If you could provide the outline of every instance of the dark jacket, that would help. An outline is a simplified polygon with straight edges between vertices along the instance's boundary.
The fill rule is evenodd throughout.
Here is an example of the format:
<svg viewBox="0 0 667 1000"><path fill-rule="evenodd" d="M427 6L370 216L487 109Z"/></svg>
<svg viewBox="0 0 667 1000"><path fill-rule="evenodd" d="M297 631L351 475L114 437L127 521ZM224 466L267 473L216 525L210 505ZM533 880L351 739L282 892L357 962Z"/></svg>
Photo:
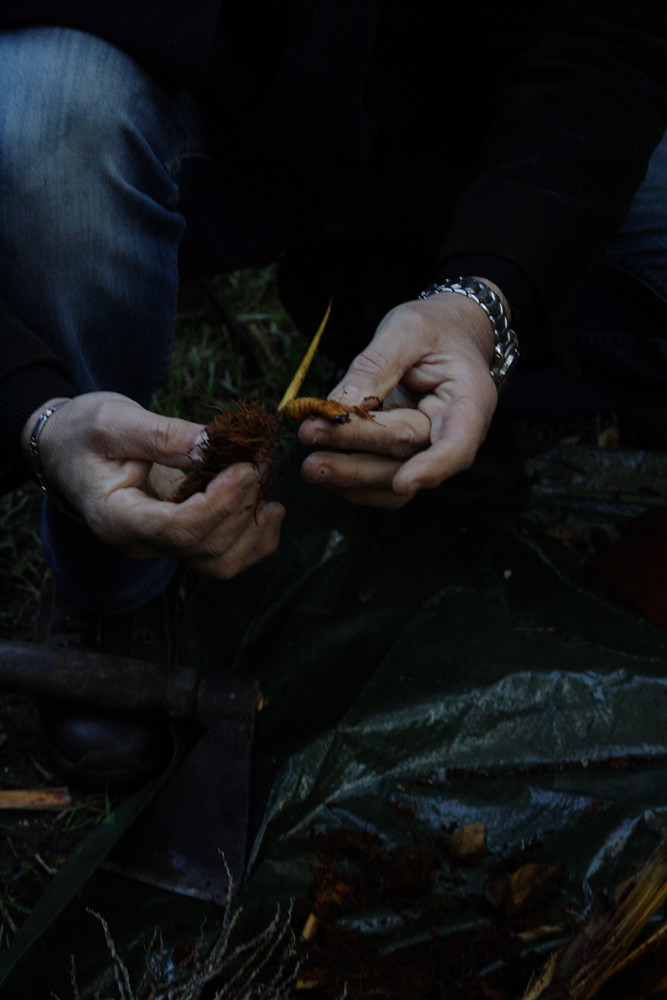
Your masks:
<svg viewBox="0 0 667 1000"><path fill-rule="evenodd" d="M392 150L401 163L425 154L443 163L442 183L430 192L429 211L442 229L439 250L422 286L442 275L483 274L502 286L514 310L524 358L547 357L569 363L564 321L575 294L626 215L649 160L667 125L667 17L662 4L651 0L563 0L556 4L488 3L450 4L424 0L226 0L220 13L218 0L92 2L81 0L26 0L19 5L0 0L0 25L59 24L94 32L125 48L167 87L187 86L203 100L242 160L280 164L286 185L313 184L313 178L363 175L380 150ZM11 465L21 468L16 435L29 413L52 394L77 391L49 350L26 336L17 348L16 319L5 317L8 326L0 329L0 434Z"/></svg>

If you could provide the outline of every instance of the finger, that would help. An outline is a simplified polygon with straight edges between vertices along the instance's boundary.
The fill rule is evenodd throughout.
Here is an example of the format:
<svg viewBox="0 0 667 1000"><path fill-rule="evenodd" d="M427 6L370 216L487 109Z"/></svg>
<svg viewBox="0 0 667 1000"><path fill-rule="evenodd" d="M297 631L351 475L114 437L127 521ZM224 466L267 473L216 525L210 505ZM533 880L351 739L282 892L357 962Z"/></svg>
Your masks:
<svg viewBox="0 0 667 1000"><path fill-rule="evenodd" d="M401 377L431 346L411 335L415 324L419 324L423 318L424 304L415 301L406 303L392 310L385 316L368 346L354 358L343 378L330 394L331 398L350 405L362 405L366 399L376 397L382 400L394 389Z"/></svg>
<svg viewBox="0 0 667 1000"><path fill-rule="evenodd" d="M279 544L281 527L285 514L285 509L281 504L273 502L266 505L258 510L256 517L243 534L228 548L223 552L216 552L187 559L187 563L194 571L221 579L230 579L275 552ZM216 543L214 539L210 545L215 551Z"/></svg>
<svg viewBox="0 0 667 1000"><path fill-rule="evenodd" d="M324 485L337 490L369 488L391 491L393 481L401 465L401 461L384 456L366 453L343 454L336 452L314 452L306 458L302 464L302 475L305 481L314 484Z"/></svg>
<svg viewBox="0 0 667 1000"><path fill-rule="evenodd" d="M398 495L391 490L379 489L343 489L329 488L331 492L347 502L359 506L373 507L378 509L393 510L399 509L404 506L411 500L413 495Z"/></svg>
<svg viewBox="0 0 667 1000"><path fill-rule="evenodd" d="M130 400L110 398L97 406L92 419L91 438L100 453L112 458L129 458L184 469L188 468L197 456L204 432L203 425L173 417L165 417L144 409Z"/></svg>
<svg viewBox="0 0 667 1000"><path fill-rule="evenodd" d="M146 492L155 497L161 499L166 499L174 495L174 494L185 478L185 472L155 463L149 466L147 479L145 481L143 487Z"/></svg>
<svg viewBox="0 0 667 1000"><path fill-rule="evenodd" d="M367 454L346 455L325 452L311 454L302 464L302 475L307 482L323 486L333 493L355 505L389 509L398 509L407 503L413 495L406 492L398 495L393 489L393 483L397 471L401 465L400 460L392 460L378 456Z"/></svg>
<svg viewBox="0 0 667 1000"><path fill-rule="evenodd" d="M194 554L208 536L216 529L230 536L230 543L253 518L257 505L260 486L257 474L251 466L241 464L230 467L209 483L205 492L195 494L180 504L154 499L137 487L114 490L99 509L93 511L89 519L92 527L105 541L125 547L134 546L144 554L172 555L178 558Z"/></svg>
<svg viewBox="0 0 667 1000"><path fill-rule="evenodd" d="M163 556L179 559L197 571L223 579L229 579L249 566L275 551L279 543L280 527L284 514L283 505L274 503L253 510L251 520L241 520L232 515L225 524L205 537L199 538L189 547L180 544L173 547L169 538L164 542L143 542L133 545L122 546L123 550L138 558L152 558Z"/></svg>
<svg viewBox="0 0 667 1000"><path fill-rule="evenodd" d="M341 403L346 406L365 406L374 399L381 401L392 392L401 376L410 366L406 364L393 362L393 351L383 352L381 344L375 338L364 351L355 357L349 366L343 379L333 388L328 397Z"/></svg>
<svg viewBox="0 0 667 1000"><path fill-rule="evenodd" d="M431 424L426 414L416 409L401 408L395 410L374 412L371 419L363 419L353 414L348 422L341 424L333 424L320 418L310 418L302 423L299 429L299 439L304 445L317 446L325 445L348 450L360 450L404 458L411 456L429 445Z"/></svg>
<svg viewBox="0 0 667 1000"><path fill-rule="evenodd" d="M452 476L470 467L487 432L491 417L486 415L473 403L467 400L460 400L445 409L433 407L433 443L426 449L413 455L399 469L393 482L393 489L398 494L413 494L421 489L433 488Z"/></svg>

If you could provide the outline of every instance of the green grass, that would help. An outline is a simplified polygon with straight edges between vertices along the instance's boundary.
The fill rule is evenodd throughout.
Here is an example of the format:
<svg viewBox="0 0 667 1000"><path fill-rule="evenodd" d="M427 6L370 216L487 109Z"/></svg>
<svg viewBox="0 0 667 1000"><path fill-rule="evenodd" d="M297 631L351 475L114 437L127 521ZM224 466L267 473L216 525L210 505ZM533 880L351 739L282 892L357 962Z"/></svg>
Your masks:
<svg viewBox="0 0 667 1000"><path fill-rule="evenodd" d="M64 832L75 832L84 830L90 827L113 822L115 818L113 803L108 793L87 795L72 806L58 814L54 820Z"/></svg>
<svg viewBox="0 0 667 1000"><path fill-rule="evenodd" d="M0 634L9 635L15 638L28 639L32 636L33 620L45 564L39 537L39 522L41 502L41 493L35 485L29 484L0 499Z"/></svg>
<svg viewBox="0 0 667 1000"><path fill-rule="evenodd" d="M159 412L205 422L210 419L215 407L222 407L241 398L248 400L263 399L270 407L278 404L315 331L297 332L290 316L281 305L277 294L274 268L242 271L182 291L174 342L170 380L156 395L153 408ZM327 360L318 359L308 383L321 393L327 374Z"/></svg>

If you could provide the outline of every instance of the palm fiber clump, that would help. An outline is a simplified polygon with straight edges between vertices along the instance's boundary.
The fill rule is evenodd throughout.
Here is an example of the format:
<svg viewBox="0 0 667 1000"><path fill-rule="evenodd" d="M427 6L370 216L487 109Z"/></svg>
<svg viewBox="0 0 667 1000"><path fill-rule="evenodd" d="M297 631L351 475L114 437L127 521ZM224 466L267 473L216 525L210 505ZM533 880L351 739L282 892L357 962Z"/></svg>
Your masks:
<svg viewBox="0 0 667 1000"><path fill-rule="evenodd" d="M201 457L183 479L170 499L176 502L182 502L195 493L205 490L209 482L220 472L229 466L241 462L249 462L262 470L262 499L268 498L268 474L275 461L274 448L280 433L282 418L279 413L267 410L263 402L249 402L241 401L232 408L220 410L205 429L206 440L201 449Z"/></svg>

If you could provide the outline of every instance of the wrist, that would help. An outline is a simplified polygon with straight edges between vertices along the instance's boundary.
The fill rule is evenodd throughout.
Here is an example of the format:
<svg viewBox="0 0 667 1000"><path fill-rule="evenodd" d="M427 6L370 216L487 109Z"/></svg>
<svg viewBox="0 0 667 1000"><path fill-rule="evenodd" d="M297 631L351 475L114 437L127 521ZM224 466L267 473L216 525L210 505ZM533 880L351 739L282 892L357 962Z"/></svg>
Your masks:
<svg viewBox="0 0 667 1000"><path fill-rule="evenodd" d="M79 515L47 479L44 472L41 447L44 434L53 432L53 427L47 427L54 415L72 399L68 397L54 397L32 413L23 429L21 443L26 464L43 493L66 515L77 520L81 519Z"/></svg>
<svg viewBox="0 0 667 1000"><path fill-rule="evenodd" d="M39 462L41 469L41 457L39 453L39 441L46 425L46 420L38 432L38 424L42 415L51 409L58 409L64 403L69 401L69 397L57 396L49 399L34 410L26 420L21 433L21 450L24 461L34 478L38 478L35 459ZM37 431L37 456L35 456L35 446L32 442Z"/></svg>
<svg viewBox="0 0 667 1000"><path fill-rule="evenodd" d="M505 387L511 373L519 358L519 349L518 340L510 325L511 313L507 302L499 287L483 278L462 276L455 279L444 279L440 282L432 284L420 294L419 298L423 300L435 295L451 293L465 297L477 304L486 314L493 337L493 353L490 361L489 372L499 394Z"/></svg>
<svg viewBox="0 0 667 1000"><path fill-rule="evenodd" d="M512 316L511 308L505 295L498 285L489 279L482 276L474 275L473 280L487 286L499 299L506 314L508 322L511 326Z"/></svg>

